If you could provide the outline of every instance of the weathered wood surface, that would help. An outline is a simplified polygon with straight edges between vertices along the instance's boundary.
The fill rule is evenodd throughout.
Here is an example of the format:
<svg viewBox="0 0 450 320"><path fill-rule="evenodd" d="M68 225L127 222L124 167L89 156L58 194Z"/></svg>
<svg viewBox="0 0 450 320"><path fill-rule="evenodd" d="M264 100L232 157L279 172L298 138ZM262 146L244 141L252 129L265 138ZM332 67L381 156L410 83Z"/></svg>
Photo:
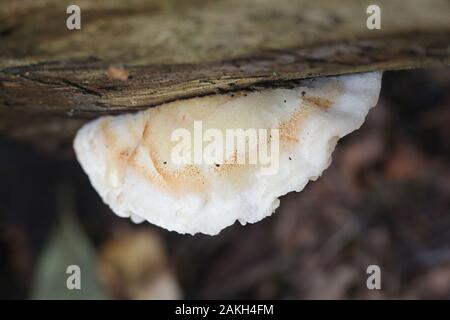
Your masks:
<svg viewBox="0 0 450 320"><path fill-rule="evenodd" d="M283 85L288 81L307 77L375 70L389 70L424 67L445 66L450 63L450 0L413 1L409 0L377 1L382 10L382 30L370 30L366 28L366 8L369 2L357 0L337 1L248 0L184 1L163 0L157 1L132 0L96 1L76 1L82 11L82 31L68 31L65 25L66 8L72 1L50 0L33 0L0 1L0 131L16 137L30 138L57 137L52 146L66 142L86 119L105 114L132 111L179 99L264 85ZM105 72L110 64L122 64L129 70L130 79L123 81L108 78Z"/></svg>

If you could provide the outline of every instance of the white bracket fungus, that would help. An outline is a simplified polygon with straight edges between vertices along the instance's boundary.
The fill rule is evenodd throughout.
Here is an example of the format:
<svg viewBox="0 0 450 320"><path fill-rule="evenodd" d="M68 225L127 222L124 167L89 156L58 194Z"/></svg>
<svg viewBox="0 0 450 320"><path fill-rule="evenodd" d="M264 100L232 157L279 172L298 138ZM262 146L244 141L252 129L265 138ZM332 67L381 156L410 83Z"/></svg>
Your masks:
<svg viewBox="0 0 450 320"><path fill-rule="evenodd" d="M381 82L381 73L370 73L318 78L300 81L293 89L280 88L203 97L177 101L132 114L102 117L84 126L75 137L74 146L78 160L95 188L102 198L119 217L130 217L135 222L148 221L164 228L182 233L202 233L214 235L237 220L243 224L256 222L271 214L279 205L278 197L292 191L301 191L309 181L318 178L331 162L331 156L338 139L359 128L362 124L370 108L377 103ZM175 154L181 154L185 162L175 159ZM276 169L263 172L268 165ZM232 135L227 135L227 130L234 130ZM197 130L199 122L202 130Z"/></svg>

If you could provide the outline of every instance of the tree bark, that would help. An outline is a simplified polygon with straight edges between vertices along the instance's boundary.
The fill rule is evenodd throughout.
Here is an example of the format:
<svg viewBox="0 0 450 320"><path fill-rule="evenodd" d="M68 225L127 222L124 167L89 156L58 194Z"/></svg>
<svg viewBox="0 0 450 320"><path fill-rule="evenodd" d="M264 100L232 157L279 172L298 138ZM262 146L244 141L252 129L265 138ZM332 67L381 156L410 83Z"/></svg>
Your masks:
<svg viewBox="0 0 450 320"><path fill-rule="evenodd" d="M11 136L42 141L42 137L47 137L51 148L67 145L78 127L88 119L102 115L133 111L184 98L245 89L253 89L263 86L283 86L302 78L369 71L446 66L450 63L450 18L450 2L441 0L419 1L377 1L381 8L381 30L368 30L366 26L366 4L358 0L334 1L249 0L187 1L162 0L102 1L79 1L82 18L82 30L69 31L65 26L67 1L50 0L23 0L19 2L1 1L0 13L0 132ZM107 66L119 64L126 68L130 76L126 82L106 76Z"/></svg>

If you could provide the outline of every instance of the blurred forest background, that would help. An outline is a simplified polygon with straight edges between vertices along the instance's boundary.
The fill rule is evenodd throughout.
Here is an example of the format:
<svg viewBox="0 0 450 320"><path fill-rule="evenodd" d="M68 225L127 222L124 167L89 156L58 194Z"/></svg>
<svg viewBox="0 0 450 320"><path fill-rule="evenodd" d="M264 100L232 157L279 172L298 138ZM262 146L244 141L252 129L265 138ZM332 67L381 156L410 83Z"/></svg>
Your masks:
<svg viewBox="0 0 450 320"><path fill-rule="evenodd" d="M237 223L223 231L216 237L179 235L148 224L135 225L114 215L94 191L75 159L72 151L60 154L48 154L22 142L0 138L0 298L12 299L23 298L110 298L143 299L168 298L335 299L378 298L450 298L450 69L385 72L379 104L370 113L362 128L341 140L334 154L334 161L318 181L309 183L302 193L291 193L282 197L281 206L273 215L256 224L243 227ZM366 289L366 267L372 264L381 266L382 290ZM66 287L66 267L73 264L80 265L82 289L70 291Z"/></svg>

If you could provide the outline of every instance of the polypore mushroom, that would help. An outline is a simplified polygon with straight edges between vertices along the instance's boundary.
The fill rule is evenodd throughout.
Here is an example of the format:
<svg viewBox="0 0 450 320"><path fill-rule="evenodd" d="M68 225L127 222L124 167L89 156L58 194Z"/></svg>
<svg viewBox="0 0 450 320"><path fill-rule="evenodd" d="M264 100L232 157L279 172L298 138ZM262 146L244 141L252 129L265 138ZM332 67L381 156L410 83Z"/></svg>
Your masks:
<svg viewBox="0 0 450 320"><path fill-rule="evenodd" d="M214 235L237 220L242 224L256 222L271 214L279 205L278 197L292 191L301 191L309 181L317 179L331 162L331 154L338 140L361 126L370 108L377 103L381 82L381 72L318 78L300 81L292 88L274 88L251 92L240 92L195 98L172 102L132 114L102 117L84 126L75 137L74 146L79 162L102 199L120 217L130 217L135 222L147 221L167 229L189 234L202 233ZM227 135L231 129L237 140L244 137L240 142L231 143Z"/></svg>

